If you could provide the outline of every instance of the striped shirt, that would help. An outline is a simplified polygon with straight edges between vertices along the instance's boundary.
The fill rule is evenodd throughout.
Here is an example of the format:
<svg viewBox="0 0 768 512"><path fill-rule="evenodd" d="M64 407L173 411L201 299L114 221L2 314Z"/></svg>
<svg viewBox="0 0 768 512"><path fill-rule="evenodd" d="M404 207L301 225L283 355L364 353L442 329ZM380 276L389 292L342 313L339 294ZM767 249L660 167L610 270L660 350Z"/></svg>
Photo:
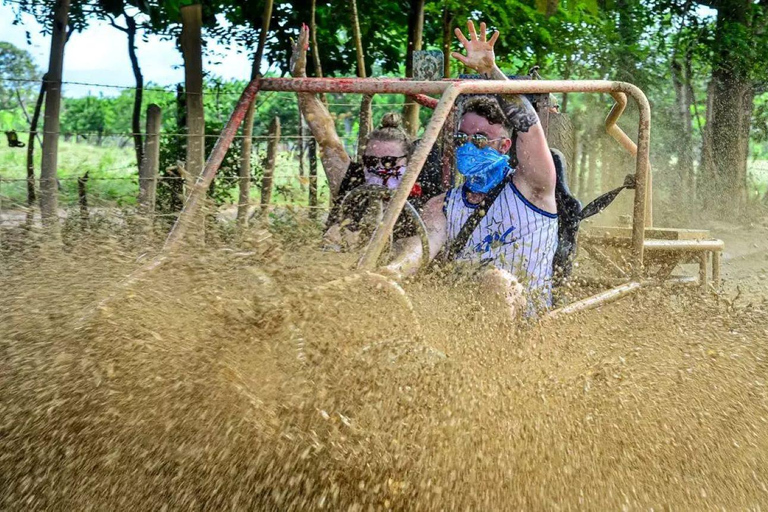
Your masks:
<svg viewBox="0 0 768 512"><path fill-rule="evenodd" d="M528 303L534 311L550 307L552 303L552 287L553 260L558 240L558 215L541 210L526 199L510 180L473 232L466 245L457 256L458 260L486 264L492 264L496 267L511 272L528 291ZM468 202L466 188L458 187L448 191L443 208L447 219L448 244L457 237L463 225L478 206Z"/></svg>

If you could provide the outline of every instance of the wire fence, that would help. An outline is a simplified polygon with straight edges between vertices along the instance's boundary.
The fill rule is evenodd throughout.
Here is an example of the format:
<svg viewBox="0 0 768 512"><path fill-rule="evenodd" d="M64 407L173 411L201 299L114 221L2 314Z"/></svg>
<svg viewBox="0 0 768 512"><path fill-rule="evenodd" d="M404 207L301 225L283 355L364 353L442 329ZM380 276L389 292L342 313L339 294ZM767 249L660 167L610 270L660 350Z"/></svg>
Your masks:
<svg viewBox="0 0 768 512"><path fill-rule="evenodd" d="M135 136L147 137L147 133L124 130L71 129L62 121L62 130L44 131L41 120L37 130L14 129L20 143L31 143L30 137L59 136L57 189L58 205L66 216L66 210L88 208L93 215L109 215L119 217L137 206L141 182L134 146ZM280 133L276 149L277 157L272 176L271 202L274 206L318 211L328 209L329 191L319 152L311 160L307 151L314 140L306 125L303 133ZM40 144L35 149L33 165L34 179L28 180L27 150L22 147L0 147L0 225L25 215L39 203L40 191L48 183L40 178ZM174 119L168 118L162 123L165 128L159 133L161 157L157 177L158 202L172 203L178 209L188 177L183 169L185 157L184 146L191 136L184 129L167 129ZM240 144L246 135L239 133L212 186L220 210L238 209ZM328 95L325 102L339 123L338 137L353 158L358 138L354 121L359 113L362 95L344 95L352 101L332 101L339 95ZM264 173L267 147L277 137L258 132L251 136L253 143L250 205L259 204L261 197L261 179ZM207 84L201 95L216 99L214 116L222 123L229 115L228 109L241 94L241 84L228 83L220 86ZM167 95L168 105L163 110L183 109L183 96L196 95L176 85L162 86L150 83L142 87L143 92ZM286 109L281 97L296 99L296 93L266 92L256 96L256 110L276 98L258 118L264 127L264 117L275 115L276 103L282 119ZM135 91L137 86L80 81L63 80L54 82L57 87L89 87L100 90ZM16 87L26 83L30 96L43 83L42 79L3 77L0 81ZM407 103L390 97L386 103L372 103L374 111L401 109ZM284 124L296 130L301 122L298 106L295 102ZM208 151L219 133L207 133L193 137L205 139ZM167 204L152 214L157 217L174 217L178 213L166 211ZM20 95L17 99L29 124L30 117ZM311 161L315 162L314 179L311 175ZM206 118L211 114L206 100ZM144 95L145 105L153 99ZM173 113L177 126L180 119Z"/></svg>
<svg viewBox="0 0 768 512"><path fill-rule="evenodd" d="M27 176L26 148L0 147L0 225L17 225L28 220L29 211L38 209L41 188L45 188L50 181L56 181L56 190L61 216L67 219L73 211L76 217L85 207L93 217L112 217L118 220L135 215L138 207L140 189L142 181L155 181L157 190L156 212L147 215L156 218L175 218L191 183L189 176L184 168L185 151L178 151L163 157L155 178L140 178L133 143L117 147L106 144L96 145L93 141L76 143L67 141L68 137L61 136L58 157L58 178L46 180L40 177L39 154L34 161L34 177L30 180ZM292 208L315 211L327 210L329 192L320 157L315 159L314 179L310 174L309 148L312 137L293 134L278 136L254 136L251 162L250 199L247 206L260 205L268 142L277 139L277 153L271 175L271 205L278 208ZM241 180L238 170L242 155L233 147L212 184L212 200L225 218L233 216L239 206L238 199ZM160 133L161 148L169 137L190 137L184 133ZM310 189L314 187L317 204L311 205ZM356 140L355 136L344 136L350 140ZM121 135L127 137L133 134L127 133ZM207 135L209 139L219 135Z"/></svg>

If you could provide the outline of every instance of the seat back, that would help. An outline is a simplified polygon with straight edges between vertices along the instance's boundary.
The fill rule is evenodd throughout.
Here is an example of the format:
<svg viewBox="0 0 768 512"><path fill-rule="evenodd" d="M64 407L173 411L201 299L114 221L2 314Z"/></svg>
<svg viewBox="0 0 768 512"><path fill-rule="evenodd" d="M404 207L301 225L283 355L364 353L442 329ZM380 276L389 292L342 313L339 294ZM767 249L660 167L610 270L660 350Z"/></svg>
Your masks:
<svg viewBox="0 0 768 512"><path fill-rule="evenodd" d="M556 172L556 183L555 194L558 216L558 244L553 260L553 284L558 287L571 274L573 266L573 260L576 254L578 229L581 218L582 204L573 195L570 191L567 182L567 169L564 155L556 149L551 149Z"/></svg>

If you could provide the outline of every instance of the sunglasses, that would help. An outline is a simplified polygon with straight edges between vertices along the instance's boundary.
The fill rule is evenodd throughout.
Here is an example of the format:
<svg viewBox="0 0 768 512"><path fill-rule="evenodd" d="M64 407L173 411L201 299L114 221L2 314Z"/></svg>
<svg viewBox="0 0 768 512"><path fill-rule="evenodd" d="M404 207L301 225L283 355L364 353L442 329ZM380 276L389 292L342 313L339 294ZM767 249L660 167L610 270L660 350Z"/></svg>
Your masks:
<svg viewBox="0 0 768 512"><path fill-rule="evenodd" d="M407 157L407 155L397 156L389 156L379 157L366 155L362 157L363 164L366 168L375 169L383 168L388 170L394 168L399 160Z"/></svg>
<svg viewBox="0 0 768 512"><path fill-rule="evenodd" d="M499 140L503 140L503 138L489 139L488 136L478 133L471 135L461 132L459 132L454 135L454 142L456 147L461 146L469 142L470 142L479 149L483 149L492 143Z"/></svg>

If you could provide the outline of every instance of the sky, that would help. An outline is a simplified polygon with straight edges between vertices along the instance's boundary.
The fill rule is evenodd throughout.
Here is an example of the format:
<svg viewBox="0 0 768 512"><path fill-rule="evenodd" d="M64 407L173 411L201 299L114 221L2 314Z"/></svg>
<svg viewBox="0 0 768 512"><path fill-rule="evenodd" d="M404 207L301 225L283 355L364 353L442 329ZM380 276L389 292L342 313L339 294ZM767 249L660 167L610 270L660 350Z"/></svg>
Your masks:
<svg viewBox="0 0 768 512"><path fill-rule="evenodd" d="M126 35L104 22L93 21L86 30L73 34L66 46L63 75L64 81L93 83L124 86L135 85L127 49ZM173 41L165 40L155 36L149 36L148 42L137 39L137 52L145 83L149 82L161 86L172 85L183 82L182 58ZM0 41L9 42L30 52L37 66L42 70L47 69L50 39L40 33L41 27L32 16L23 16L21 25L13 25L14 11L10 5L0 5ZM215 59L221 62L213 67L208 59L203 68L224 79L237 79L246 80L250 78L251 65L247 54L212 44L210 49L224 57ZM119 89L74 85L64 85L63 93L69 97L104 94L113 95L119 93ZM31 34L31 46L27 42L26 32Z"/></svg>

